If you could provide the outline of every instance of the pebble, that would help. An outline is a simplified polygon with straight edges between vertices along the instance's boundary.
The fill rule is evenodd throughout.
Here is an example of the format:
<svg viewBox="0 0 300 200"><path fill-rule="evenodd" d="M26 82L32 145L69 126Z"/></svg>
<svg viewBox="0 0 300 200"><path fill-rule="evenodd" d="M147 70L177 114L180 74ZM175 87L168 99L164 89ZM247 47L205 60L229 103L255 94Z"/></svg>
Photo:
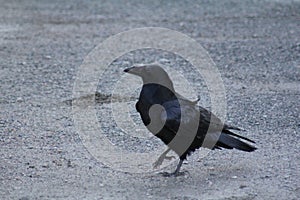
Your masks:
<svg viewBox="0 0 300 200"><path fill-rule="evenodd" d="M239 188L242 189L248 187L245 185L240 185Z"/></svg>
<svg viewBox="0 0 300 200"><path fill-rule="evenodd" d="M161 63L169 63L170 61L170 60L163 58L158 61Z"/></svg>
<svg viewBox="0 0 300 200"><path fill-rule="evenodd" d="M67 167L72 167L72 165L71 160L68 160L67 163Z"/></svg>
<svg viewBox="0 0 300 200"><path fill-rule="evenodd" d="M239 177L235 176L230 177L233 179L237 179Z"/></svg>
<svg viewBox="0 0 300 200"><path fill-rule="evenodd" d="M15 100L18 102L22 102L24 100L20 97L19 97Z"/></svg>
<svg viewBox="0 0 300 200"><path fill-rule="evenodd" d="M29 198L27 197L23 197L19 198L19 200L29 200Z"/></svg>
<svg viewBox="0 0 300 200"><path fill-rule="evenodd" d="M287 179L291 177L287 174L285 175L284 176L285 179Z"/></svg>
<svg viewBox="0 0 300 200"><path fill-rule="evenodd" d="M49 168L49 165L48 164L44 164L43 163L42 168Z"/></svg>

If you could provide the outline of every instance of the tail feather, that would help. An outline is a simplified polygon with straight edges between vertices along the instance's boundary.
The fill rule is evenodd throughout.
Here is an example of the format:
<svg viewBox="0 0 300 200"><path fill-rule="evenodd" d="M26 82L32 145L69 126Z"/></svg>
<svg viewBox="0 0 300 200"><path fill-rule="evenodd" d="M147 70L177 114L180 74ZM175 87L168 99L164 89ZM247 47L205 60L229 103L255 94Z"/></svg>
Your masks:
<svg viewBox="0 0 300 200"><path fill-rule="evenodd" d="M234 133L226 129L227 130L223 130L222 132L228 134L228 135L232 135L239 138L246 140L250 142L254 143L256 142L252 140L247 138Z"/></svg>
<svg viewBox="0 0 300 200"><path fill-rule="evenodd" d="M222 133L219 138L218 142L216 143L216 147L217 146L229 149L235 148L236 149L248 152L251 152L257 149L257 148L240 140L225 133Z"/></svg>

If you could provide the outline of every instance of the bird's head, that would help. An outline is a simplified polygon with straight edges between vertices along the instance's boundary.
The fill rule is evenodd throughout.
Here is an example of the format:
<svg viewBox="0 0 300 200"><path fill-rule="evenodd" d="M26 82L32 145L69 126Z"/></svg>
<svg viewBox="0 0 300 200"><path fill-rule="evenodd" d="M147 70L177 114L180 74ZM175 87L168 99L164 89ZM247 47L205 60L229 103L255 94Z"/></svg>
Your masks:
<svg viewBox="0 0 300 200"><path fill-rule="evenodd" d="M140 65L135 65L132 67L125 69L124 72L136 75L141 77L143 81L143 84L146 84L153 83L162 85L168 88L173 91L174 91L173 84L167 73L162 67L157 64L138 64Z"/></svg>

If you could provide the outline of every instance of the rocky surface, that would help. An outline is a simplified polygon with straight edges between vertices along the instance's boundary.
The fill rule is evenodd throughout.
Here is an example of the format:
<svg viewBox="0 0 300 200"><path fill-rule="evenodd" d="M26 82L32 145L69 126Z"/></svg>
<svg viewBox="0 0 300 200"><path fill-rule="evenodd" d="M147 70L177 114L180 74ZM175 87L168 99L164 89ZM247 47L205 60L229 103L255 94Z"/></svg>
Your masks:
<svg viewBox="0 0 300 200"><path fill-rule="evenodd" d="M300 30L299 23L300 1L272 0L259 1L253 0L239 1L235 0L223 1L153 1L142 2L101 1L31 1L0 1L0 122L0 199L197 199L299 199L300 189L299 163L300 157L299 139L300 121L299 113L300 81ZM92 156L83 143L74 124L71 102L74 82L76 78L78 69L88 54L99 44L110 36L129 29L150 26L169 28L183 33L194 39L206 49L218 68L226 88L227 108L227 121L246 129L242 134L257 141L258 150L252 153L245 153L237 151L212 151L198 163L199 152L195 153L183 166L183 170L188 171L184 176L165 178L157 172L141 173L124 172L112 168ZM153 137L143 140L138 140L123 133L109 119L110 115L101 114L101 109L109 109L111 103L124 99L131 107L132 118L139 120L134 110L134 98L138 91L133 92L129 99L121 96L111 100L110 90L122 74L122 69L135 62L158 61L170 67L187 69L188 63L172 53L152 50L146 50L129 53L116 60L106 72L106 77L99 80L97 101L95 106L98 110L97 115L107 137L128 151L150 152L163 145ZM196 90L202 94L200 104L209 106L204 90L200 87ZM187 71L188 80L201 87L200 81ZM174 164L162 169L168 171L174 169Z"/></svg>

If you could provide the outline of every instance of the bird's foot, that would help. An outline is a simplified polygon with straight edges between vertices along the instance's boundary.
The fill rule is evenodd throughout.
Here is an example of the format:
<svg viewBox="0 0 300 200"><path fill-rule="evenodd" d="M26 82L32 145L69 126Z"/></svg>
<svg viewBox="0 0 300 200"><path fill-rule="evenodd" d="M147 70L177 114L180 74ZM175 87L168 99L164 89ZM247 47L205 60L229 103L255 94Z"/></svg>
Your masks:
<svg viewBox="0 0 300 200"><path fill-rule="evenodd" d="M174 156L160 156L153 164L153 168L156 169L160 166L162 165L162 164L165 159L168 160L172 160L172 159L177 157Z"/></svg>
<svg viewBox="0 0 300 200"><path fill-rule="evenodd" d="M183 176L188 172L184 171L181 171L183 172L171 172L173 173L165 172L161 172L160 174L165 177L174 177Z"/></svg>

